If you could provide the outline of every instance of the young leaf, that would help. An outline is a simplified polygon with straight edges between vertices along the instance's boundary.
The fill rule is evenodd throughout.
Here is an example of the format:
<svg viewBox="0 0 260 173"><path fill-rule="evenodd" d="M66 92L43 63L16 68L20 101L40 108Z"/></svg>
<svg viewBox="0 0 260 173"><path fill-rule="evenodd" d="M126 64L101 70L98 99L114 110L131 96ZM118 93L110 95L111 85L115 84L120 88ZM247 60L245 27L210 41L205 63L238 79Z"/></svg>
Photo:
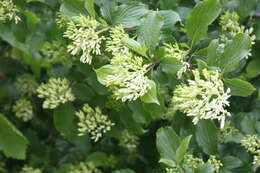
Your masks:
<svg viewBox="0 0 260 173"><path fill-rule="evenodd" d="M186 21L186 25L185 28L187 32L187 34L190 38L193 44L194 44L199 41L206 37L207 35L208 26L217 18L219 14L221 9L221 4L220 6L219 0L204 0L204 1L198 4L190 13Z"/></svg>
<svg viewBox="0 0 260 173"><path fill-rule="evenodd" d="M235 78L231 79L225 78L224 81L225 85L229 88L231 89L231 95L235 96L239 96L246 97L252 94L255 90L254 86L250 83L246 81L239 79Z"/></svg>
<svg viewBox="0 0 260 173"><path fill-rule="evenodd" d="M201 121L197 124L195 133L196 135L196 139L199 145L205 153L209 155L211 154L215 154L217 151L217 136L218 132L216 127L214 123L212 121L208 120L199 120Z"/></svg>
<svg viewBox="0 0 260 173"><path fill-rule="evenodd" d="M243 34L239 34L235 36L234 39L225 46L224 52L220 59L220 64L221 70L222 68L225 73L233 72L232 71L236 70L236 68L238 68L240 61L245 58L248 54L250 50L251 45L251 41L249 37L247 35Z"/></svg>
<svg viewBox="0 0 260 173"><path fill-rule="evenodd" d="M131 2L131 3L124 4L120 6L119 7L112 17L112 24L117 25L117 24L121 24L125 27L128 28L138 26L140 25L140 19L148 12L148 8L147 5L140 3L135 2Z"/></svg>
<svg viewBox="0 0 260 173"><path fill-rule="evenodd" d="M176 160L177 164L180 164L183 160L188 148L190 141L190 140L192 136L191 134L190 136L188 136L184 139L182 140L176 152Z"/></svg>
<svg viewBox="0 0 260 173"><path fill-rule="evenodd" d="M95 18L95 13L94 4L94 0L85 0L85 4L84 4L86 9L91 17L94 18Z"/></svg>
<svg viewBox="0 0 260 173"><path fill-rule="evenodd" d="M168 127L164 127L166 128L161 128L157 131L156 136L156 141L157 149L161 157L162 158L174 161L176 161L176 151L180 144L180 139L179 137L172 128Z"/></svg>
<svg viewBox="0 0 260 173"><path fill-rule="evenodd" d="M152 88L148 90L146 94L140 97L141 100L146 103L155 103L159 105L160 105L159 101L157 97L157 90L155 82L151 80L149 80L149 84L151 87Z"/></svg>
<svg viewBox="0 0 260 173"><path fill-rule="evenodd" d="M144 19L138 31L138 35L140 40L145 42L146 46L148 47L150 51L153 51L158 44L159 44L161 33L161 29L163 25L163 19L159 13L153 11Z"/></svg>
<svg viewBox="0 0 260 173"><path fill-rule="evenodd" d="M164 163L166 165L170 167L172 167L176 166L176 163L175 162L171 160L165 159L163 159L163 158L159 160L159 163Z"/></svg>
<svg viewBox="0 0 260 173"><path fill-rule="evenodd" d="M18 129L7 119L6 119L4 115L0 114L0 148L7 157L10 157L16 159L22 159L22 160L26 158L26 152L27 146L29 142L28 141Z"/></svg>
<svg viewBox="0 0 260 173"><path fill-rule="evenodd" d="M124 45L128 47L128 48L132 50L138 54L143 55L141 56L147 57L147 54L146 53L148 49L143 41L141 45L139 42L138 42L132 39L124 39L123 41Z"/></svg>
<svg viewBox="0 0 260 173"><path fill-rule="evenodd" d="M77 128L75 122L74 124L75 114L75 109L72 103L67 103L62 105L61 105L54 110L54 115L53 115L55 127L61 134L63 136L71 142L75 142L76 141L78 137L77 132Z"/></svg>
<svg viewBox="0 0 260 173"><path fill-rule="evenodd" d="M100 68L95 70L96 74L97 74L97 78L100 83L104 85L106 85L106 80L108 76L114 74L115 72L115 68L111 65L105 65L101 67Z"/></svg>

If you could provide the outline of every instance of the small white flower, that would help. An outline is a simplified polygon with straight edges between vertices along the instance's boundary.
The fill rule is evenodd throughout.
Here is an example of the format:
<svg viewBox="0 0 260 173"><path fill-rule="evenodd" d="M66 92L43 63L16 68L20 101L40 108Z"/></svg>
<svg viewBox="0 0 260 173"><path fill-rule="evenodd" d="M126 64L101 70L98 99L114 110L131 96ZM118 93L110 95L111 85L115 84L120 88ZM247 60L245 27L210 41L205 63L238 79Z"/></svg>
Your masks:
<svg viewBox="0 0 260 173"><path fill-rule="evenodd" d="M79 119L78 127L79 135L81 136L87 134L85 133L89 133L92 139L96 142L103 136L103 134L111 130L112 126L116 125L110 121L107 116L103 115L99 107L96 107L95 110L91 108L88 104L84 104L83 109L77 112L76 111L76 115Z"/></svg>
<svg viewBox="0 0 260 173"><path fill-rule="evenodd" d="M43 108L48 109L54 109L61 104L63 104L69 101L73 101L75 100L75 96L74 96L70 87L69 82L66 78L60 79L62 78L52 78L50 79L49 79L48 83L40 85L37 90L38 96L40 98L45 98L45 100L43 103Z"/></svg>
<svg viewBox="0 0 260 173"><path fill-rule="evenodd" d="M105 36L99 36L98 34L97 27L101 25L95 20L81 15L75 18L74 21L69 21L67 29L65 33L64 32L64 37L68 38L73 41L72 42L68 47L68 52L72 54L73 55L77 55L81 54L80 59L81 62L91 64L93 55L101 55L101 51L100 50L102 41L105 40Z"/></svg>
<svg viewBox="0 0 260 173"><path fill-rule="evenodd" d="M178 85L174 91L174 95L172 100L175 110L179 110L182 112L187 114L187 116L192 116L193 118L192 123L197 124L200 119L216 119L220 121L221 128L225 127L224 126L226 116L232 116L224 107L229 106L228 98L230 97L230 88L225 91L223 82L221 80L218 71L211 73L205 69L201 73L197 70L193 70L194 80L188 80L188 84Z"/></svg>

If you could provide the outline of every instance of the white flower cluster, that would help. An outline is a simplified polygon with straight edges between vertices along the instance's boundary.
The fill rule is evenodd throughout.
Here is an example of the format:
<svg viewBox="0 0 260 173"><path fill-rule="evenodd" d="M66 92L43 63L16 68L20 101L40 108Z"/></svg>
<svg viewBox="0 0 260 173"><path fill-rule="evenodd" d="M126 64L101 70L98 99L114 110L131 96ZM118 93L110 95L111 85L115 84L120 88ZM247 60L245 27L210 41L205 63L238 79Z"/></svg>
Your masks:
<svg viewBox="0 0 260 173"><path fill-rule="evenodd" d="M128 130L125 130L121 133L123 134L120 139L119 144L121 147L125 148L131 152L136 152L137 147L139 144L139 139L136 135L130 134Z"/></svg>
<svg viewBox="0 0 260 173"><path fill-rule="evenodd" d="M34 94L36 94L36 89L37 91L38 84L35 79L33 75L29 74L23 74L17 77L15 82L14 85L19 92L20 95L25 96L29 96L29 97L33 95Z"/></svg>
<svg viewBox="0 0 260 173"><path fill-rule="evenodd" d="M73 101L75 100L75 96L74 96L70 87L69 81L65 78L53 78L49 79L48 83L40 85L37 90L38 96L40 98L45 98L45 100L43 103L43 108L48 109L53 109L60 105L69 101Z"/></svg>
<svg viewBox="0 0 260 173"><path fill-rule="evenodd" d="M19 13L19 9L17 7L13 2L12 0L1 0L0 3L0 22L4 22L14 20L16 24L17 23L21 20L19 16L16 14Z"/></svg>
<svg viewBox="0 0 260 173"><path fill-rule="evenodd" d="M176 58L178 60L182 63L182 67L177 73L178 80L179 79L181 79L183 73L185 73L190 66L189 63L188 63L184 61L187 56L189 52L188 47L187 45L183 45L181 46L178 44L177 43L173 44L166 44L166 43L164 44L165 50L165 56L170 57ZM186 48L187 50L182 49L182 48Z"/></svg>
<svg viewBox="0 0 260 173"><path fill-rule="evenodd" d="M148 71L149 65L143 65L143 60L141 57L135 56L130 52L128 48L123 45L123 40L129 37L126 34L121 26L117 26L117 27L111 30L110 34L112 39L108 41L107 50L108 51L112 52L113 56L111 60L110 65L113 70L113 73L107 76L103 83L105 85L110 88L113 93L114 97L118 100L120 99L122 102L135 100L140 97L144 95L151 87L150 81L146 75L144 74Z"/></svg>
<svg viewBox="0 0 260 173"><path fill-rule="evenodd" d="M256 43L255 42L256 37L253 33L253 28L246 29L245 26L239 24L239 17L236 12L232 12L226 11L220 18L220 24L222 28L223 31L227 31L231 36L232 37L240 33L243 33L249 36L251 40L251 43L252 45ZM227 40L228 38L224 35L221 36L222 40Z"/></svg>
<svg viewBox="0 0 260 173"><path fill-rule="evenodd" d="M45 42L42 47L41 50L41 51L43 55L48 57L49 58L48 60L49 62L54 64L56 63L60 63L64 65L65 65L69 64L70 60L70 56L71 56L67 51L66 44L60 40L55 40L51 42Z"/></svg>
<svg viewBox="0 0 260 173"><path fill-rule="evenodd" d="M249 152L253 154L254 154L254 158L253 163L255 165L258 167L260 167L260 138L256 135L246 135L241 141L241 145Z"/></svg>
<svg viewBox="0 0 260 173"><path fill-rule="evenodd" d="M13 106L12 109L15 114L15 116L25 122L26 122L32 119L33 117L33 108L31 102L28 100L23 98L18 100L17 100Z"/></svg>
<svg viewBox="0 0 260 173"><path fill-rule="evenodd" d="M81 15L76 17L75 18L75 19L67 24L67 29L65 33L64 32L64 37L68 38L73 41L68 46L68 50L72 55L76 55L81 54L80 59L81 62L91 64L92 60L92 55L100 55L101 53L100 49L102 41L102 40L106 40L104 36L100 36L98 35L100 31L97 31L97 27L101 26L100 25L97 21L89 17L86 17Z"/></svg>
<svg viewBox="0 0 260 173"><path fill-rule="evenodd" d="M224 108L229 105L228 99L230 96L230 91L229 87L225 92L223 81L220 79L220 75L218 71L211 72L205 69L203 69L201 74L198 70L193 70L194 80L188 80L188 84L178 85L174 91L174 94L172 100L173 105L175 110L178 110L184 113L188 116L194 117L192 121L196 125L200 119L216 119L220 121L221 128L223 128L225 123L225 117L232 115Z"/></svg>
<svg viewBox="0 0 260 173"><path fill-rule="evenodd" d="M92 162L80 162L80 163L76 165L71 165L70 167L70 171L71 169L70 173L103 173L97 168L96 168Z"/></svg>
<svg viewBox="0 0 260 173"><path fill-rule="evenodd" d="M84 135L87 133L89 133L91 135L91 139L95 141L96 142L101 138L103 134L111 130L111 127L115 125L115 124L110 121L106 115L103 115L99 107L96 107L94 111L88 104L84 104L83 109L77 112L76 111L76 115L79 119L78 127L79 135Z"/></svg>
<svg viewBox="0 0 260 173"><path fill-rule="evenodd" d="M122 25L117 25L119 26L112 27L110 30L110 38L107 39L106 44L106 51L109 52L110 52L115 56L123 54L127 54L129 51L129 50L125 45L124 47L123 41L124 39L128 39L129 38L128 34L126 34Z"/></svg>
<svg viewBox="0 0 260 173"><path fill-rule="evenodd" d="M42 171L40 169L31 167L29 166L24 166L20 172L21 173L42 173Z"/></svg>

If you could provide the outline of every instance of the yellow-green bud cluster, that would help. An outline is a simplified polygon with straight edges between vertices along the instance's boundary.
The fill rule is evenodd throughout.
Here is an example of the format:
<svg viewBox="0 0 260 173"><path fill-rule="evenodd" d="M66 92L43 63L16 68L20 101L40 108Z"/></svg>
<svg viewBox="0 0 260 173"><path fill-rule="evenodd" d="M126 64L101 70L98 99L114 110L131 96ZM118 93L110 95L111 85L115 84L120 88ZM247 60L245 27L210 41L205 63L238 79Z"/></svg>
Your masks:
<svg viewBox="0 0 260 173"><path fill-rule="evenodd" d="M45 42L42 47L41 50L41 51L43 55L48 57L49 62L54 64L56 63L60 63L64 65L67 65L70 61L70 56L72 56L68 53L67 52L66 44L63 41L59 40L55 40L51 42Z"/></svg>
<svg viewBox="0 0 260 173"><path fill-rule="evenodd" d="M53 109L60 105L61 104L63 104L69 101L74 101L75 99L75 97L72 92L69 81L65 78L52 78L50 79L49 79L48 83L44 84L44 83L39 86L37 90L38 96L40 98L45 98L45 100L43 103L43 108L48 109Z"/></svg>
<svg viewBox="0 0 260 173"><path fill-rule="evenodd" d="M199 165L204 164L204 162L201 158L193 157L193 155L187 154L186 154L184 158L184 164L187 166L193 171L198 168Z"/></svg>
<svg viewBox="0 0 260 173"><path fill-rule="evenodd" d="M128 130L124 130L122 133L122 135L120 139L119 144L121 147L125 148L129 151L132 152L136 152L137 148L139 144L139 138L137 136L130 133L129 132Z"/></svg>
<svg viewBox="0 0 260 173"><path fill-rule="evenodd" d="M69 18L66 16L61 12L57 12L56 15L55 22L59 28L66 28L68 21L69 23Z"/></svg>
<svg viewBox="0 0 260 173"><path fill-rule="evenodd" d="M256 135L246 135L241 141L241 145L249 152L253 154L254 156L253 164L259 167L260 165L260 138Z"/></svg>
<svg viewBox="0 0 260 173"><path fill-rule="evenodd" d="M110 37L106 42L106 51L111 52L114 56L122 54L128 53L129 49L125 46L124 47L123 41L124 39L128 39L129 38L128 34L126 34L122 25L117 25L119 26L112 27L110 30Z"/></svg>
<svg viewBox="0 0 260 173"><path fill-rule="evenodd" d="M101 171L97 168L95 166L92 162L80 162L79 164L75 165L71 165L70 170L71 170L70 173L102 173L102 171Z"/></svg>
<svg viewBox="0 0 260 173"><path fill-rule="evenodd" d="M76 111L76 115L79 119L78 127L79 135L84 135L87 133L89 133L91 137L91 139L95 141L96 143L103 135L103 134L111 130L111 127L115 125L115 124L110 121L106 115L103 115L99 107L96 107L95 110L91 108L88 104L84 104L83 109L77 112Z"/></svg>
<svg viewBox="0 0 260 173"><path fill-rule="evenodd" d="M15 114L15 116L25 122L26 122L32 119L33 117L33 108L31 102L28 100L23 98L18 100L17 100L13 106L12 109Z"/></svg>
<svg viewBox="0 0 260 173"><path fill-rule="evenodd" d="M92 55L101 55L100 47L101 47L102 40L106 40L104 36L98 36L99 32L97 30L97 26L98 28L101 24L99 23L94 19L80 15L81 16L74 17L76 18L68 23L66 32L64 33L64 37L68 38L73 41L68 46L68 52L69 52L73 55L77 55L81 54L80 59L81 62L91 64L92 60Z"/></svg>
<svg viewBox="0 0 260 173"><path fill-rule="evenodd" d="M236 135L238 133L238 129L236 129L233 125L232 127L231 121L226 121L225 124L224 128L220 129L219 140L222 144L223 142L224 144L226 137Z"/></svg>
<svg viewBox="0 0 260 173"><path fill-rule="evenodd" d="M172 101L175 110L178 110L193 118L192 123L197 124L200 119L216 119L220 121L221 128L223 128L225 123L225 117L232 115L224 108L229 105L228 99L230 96L230 88L225 91L223 82L220 78L220 75L218 71L210 71L203 69L201 73L199 70L193 70L194 80L188 80L188 84L184 84L178 85L174 91Z"/></svg>
<svg viewBox="0 0 260 173"><path fill-rule="evenodd" d="M219 172L220 168L224 167L223 166L223 165L220 160L216 159L216 156L212 155L210 155L210 157L207 162L213 166L214 168L214 172L217 173Z"/></svg>
<svg viewBox="0 0 260 173"><path fill-rule="evenodd" d="M114 168L118 162L118 161L117 157L113 155L109 155L106 160L105 165L106 167L110 168Z"/></svg>
<svg viewBox="0 0 260 173"><path fill-rule="evenodd" d="M232 12L226 11L220 18L220 24L222 28L223 31L227 31L230 35L232 37L240 33L243 33L249 36L251 40L251 44L255 44L255 41L256 37L253 33L253 28L246 29L244 26L239 24L239 17L236 12ZM222 35L221 38L224 42L225 41L228 39L225 35Z"/></svg>
<svg viewBox="0 0 260 173"><path fill-rule="evenodd" d="M31 167L29 166L24 166L20 172L21 173L42 173L42 171L40 169Z"/></svg>
<svg viewBox="0 0 260 173"><path fill-rule="evenodd" d="M21 96L27 96L29 97L33 95L34 94L36 94L36 89L37 91L38 84L35 79L33 75L27 74L23 74L17 77L15 82L14 85L19 92Z"/></svg>
<svg viewBox="0 0 260 173"><path fill-rule="evenodd" d="M176 58L178 60L182 63L182 68L177 72L177 76L179 80L181 78L183 73L185 73L190 66L189 63L188 63L184 61L187 56L189 52L189 47L187 45L183 44L184 45L180 45L176 43L174 44L164 44L165 50L165 56L170 57ZM186 50L182 49L185 48Z"/></svg>
<svg viewBox="0 0 260 173"><path fill-rule="evenodd" d="M180 173L176 167L172 168L166 168L165 171L167 173Z"/></svg>
<svg viewBox="0 0 260 173"><path fill-rule="evenodd" d="M17 7L13 2L12 0L1 0L0 5L0 23L3 22L14 20L16 24L17 23L21 20L19 16L17 14L19 13L19 9Z"/></svg>

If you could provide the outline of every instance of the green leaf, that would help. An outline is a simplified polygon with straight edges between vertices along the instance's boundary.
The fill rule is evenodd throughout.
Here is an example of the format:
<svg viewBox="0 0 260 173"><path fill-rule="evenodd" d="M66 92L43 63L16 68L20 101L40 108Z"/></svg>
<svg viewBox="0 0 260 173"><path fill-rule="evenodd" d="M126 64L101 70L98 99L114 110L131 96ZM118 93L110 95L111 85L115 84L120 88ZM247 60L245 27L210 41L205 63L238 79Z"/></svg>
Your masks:
<svg viewBox="0 0 260 173"><path fill-rule="evenodd" d="M175 9L178 5L181 0L169 0L171 1L167 0L159 0L160 9Z"/></svg>
<svg viewBox="0 0 260 173"><path fill-rule="evenodd" d="M215 39L211 41L207 49L207 59L208 65L213 66L218 66L219 56L217 52L218 46L219 46L219 42L218 39Z"/></svg>
<svg viewBox="0 0 260 173"><path fill-rule="evenodd" d="M192 40L192 44L194 44L199 41L207 37L207 33L208 27L218 16L221 10L221 6L218 0L204 0L204 1L197 4L193 10L192 8L192 10L187 18L185 27L188 37Z"/></svg>
<svg viewBox="0 0 260 173"><path fill-rule="evenodd" d="M54 110L54 115L53 115L55 127L60 133L63 136L71 142L74 142L79 138L77 134L77 127L75 123L74 124L75 114L75 109L72 103L68 103L61 105Z"/></svg>
<svg viewBox="0 0 260 173"><path fill-rule="evenodd" d="M0 114L0 150L2 150L6 157L10 157L16 159L25 159L26 157L26 149L29 142L28 141L18 129L7 119L6 119L4 115Z"/></svg>
<svg viewBox="0 0 260 173"><path fill-rule="evenodd" d="M141 100L145 103L155 103L159 105L160 105L159 101L157 97L157 90L155 82L151 80L149 80L149 84L151 88L151 89L148 90L146 94L140 97Z"/></svg>
<svg viewBox="0 0 260 173"><path fill-rule="evenodd" d="M204 152L209 155L214 154L216 154L217 150L217 143L218 135L217 137L218 131L215 125L212 121L208 120L200 120L196 127L195 131L196 137L197 142Z"/></svg>
<svg viewBox="0 0 260 173"><path fill-rule="evenodd" d="M176 165L176 163L175 162L171 160L165 159L163 159L163 158L159 160L159 163L164 163L166 165L170 167L175 167Z"/></svg>
<svg viewBox="0 0 260 173"><path fill-rule="evenodd" d="M257 2L259 2L259 0L237 0L235 1L239 3L238 4L236 8L236 10L239 16L242 18L248 17L251 13L253 13L256 7Z"/></svg>
<svg viewBox="0 0 260 173"><path fill-rule="evenodd" d="M228 73L234 71L239 65L241 60L245 58L248 54L250 50L251 45L251 41L249 37L247 35L243 34L237 34L231 42L228 42L224 49L224 52L220 59L220 66L222 70L223 68L223 72Z"/></svg>
<svg viewBox="0 0 260 173"><path fill-rule="evenodd" d="M231 89L231 95L235 96L239 96L246 97L252 94L255 90L254 86L250 83L246 81L239 79L235 78L231 79L225 78L224 81L225 85L229 88Z"/></svg>
<svg viewBox="0 0 260 173"><path fill-rule="evenodd" d="M122 170L118 170L111 172L114 173L135 173L133 170L129 169L120 169Z"/></svg>
<svg viewBox="0 0 260 173"><path fill-rule="evenodd" d="M246 77L253 78L259 75L260 73L260 67L259 69L260 65L260 58L256 58L258 57L255 58L249 62L246 68L247 75L248 76Z"/></svg>
<svg viewBox="0 0 260 173"><path fill-rule="evenodd" d="M145 42L146 46L148 47L150 51L153 51L159 43L161 34L161 29L163 25L163 19L159 13L157 12L151 12L143 21L138 31L138 39L139 39Z"/></svg>
<svg viewBox="0 0 260 173"><path fill-rule="evenodd" d="M114 66L110 65L105 65L101 67L100 68L95 70L96 74L97 74L97 78L98 80L101 84L106 85L106 82L109 75L112 75L116 73L116 70Z"/></svg>
<svg viewBox="0 0 260 173"><path fill-rule="evenodd" d="M176 160L177 164L180 164L183 160L188 148L190 141L190 140L192 136L191 134L190 136L188 136L184 139L182 140L178 148L177 147L176 156Z"/></svg>
<svg viewBox="0 0 260 173"><path fill-rule="evenodd" d="M80 83L78 83L72 86L72 92L75 94L76 98L77 98L83 101L90 101L95 95L94 91L88 86L86 84Z"/></svg>
<svg viewBox="0 0 260 173"><path fill-rule="evenodd" d="M86 161L91 162L96 166L97 166L97 167L106 165L107 160L108 158L106 153L102 152L92 152L94 153L89 154L86 160Z"/></svg>
<svg viewBox="0 0 260 173"><path fill-rule="evenodd" d="M200 165L199 165L197 169L196 169L194 173L214 173L214 168L211 164L207 163L204 164Z"/></svg>
<svg viewBox="0 0 260 173"><path fill-rule="evenodd" d="M80 14L84 15L88 15L88 11L85 9L85 5L84 0L64 0L60 7L60 11L63 12L66 16L70 17L74 17L80 15Z"/></svg>
<svg viewBox="0 0 260 173"><path fill-rule="evenodd" d="M231 173L235 171L234 169L242 166L243 162L242 164L242 161L235 157L231 156L225 156L221 161L223 165L223 168L219 171L222 173L222 172L225 173Z"/></svg>
<svg viewBox="0 0 260 173"><path fill-rule="evenodd" d="M131 3L124 4L118 7L118 9L114 14L112 17L112 24L116 25L117 24L121 24L125 27L128 28L138 26L140 25L140 19L148 12L148 8L147 5L140 3L135 2L131 2Z"/></svg>
<svg viewBox="0 0 260 173"><path fill-rule="evenodd" d="M123 41L124 45L128 47L128 48L132 50L138 54L143 56L146 57L147 57L147 54L146 53L148 49L146 46L144 42L143 41L141 45L139 42L138 42L132 39L124 39Z"/></svg>
<svg viewBox="0 0 260 173"><path fill-rule="evenodd" d="M170 10L161 10L160 9L159 14L163 17L164 23L162 27L162 30L170 30L172 31L174 27L174 26L176 23L181 21L181 19L178 13L174 11Z"/></svg>
<svg viewBox="0 0 260 173"><path fill-rule="evenodd" d="M157 149L161 157L162 158L174 161L176 161L176 151L180 144L180 139L179 137L172 128L168 127L164 127L166 128L161 128L157 131L156 136L156 141Z"/></svg>
<svg viewBox="0 0 260 173"><path fill-rule="evenodd" d="M94 0L85 0L85 4L84 4L86 9L91 17L94 18L95 18L95 13L94 4Z"/></svg>
<svg viewBox="0 0 260 173"><path fill-rule="evenodd" d="M183 67L183 63L179 60L177 58L171 57L164 57L159 61L161 62L160 67L162 70L164 72L168 74L170 74L174 75Z"/></svg>

